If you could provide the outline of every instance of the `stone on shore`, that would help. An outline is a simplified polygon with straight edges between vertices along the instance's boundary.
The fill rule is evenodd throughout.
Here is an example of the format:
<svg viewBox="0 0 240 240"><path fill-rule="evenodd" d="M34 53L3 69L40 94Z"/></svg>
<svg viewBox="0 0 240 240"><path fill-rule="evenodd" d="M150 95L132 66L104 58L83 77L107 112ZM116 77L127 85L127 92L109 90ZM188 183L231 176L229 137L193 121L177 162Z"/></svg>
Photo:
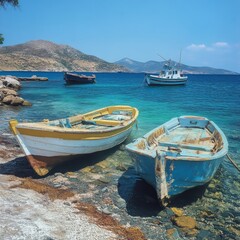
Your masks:
<svg viewBox="0 0 240 240"><path fill-rule="evenodd" d="M23 98L11 95L9 95L5 97L2 101L4 103L8 105L16 106L23 105L21 104L25 101L24 100Z"/></svg>
<svg viewBox="0 0 240 240"><path fill-rule="evenodd" d="M18 96L18 93L14 90L6 88L2 88L4 89L0 89L0 92L5 96L11 95L16 96Z"/></svg>
<svg viewBox="0 0 240 240"><path fill-rule="evenodd" d="M14 106L29 106L33 105L29 102L18 96L17 90L19 90L21 86L20 82L15 78L17 77L1 76L0 77L0 103L1 107L3 104Z"/></svg>
<svg viewBox="0 0 240 240"><path fill-rule="evenodd" d="M21 88L21 84L18 80L11 76L11 77L9 76L4 77L6 78L2 77L1 76L1 80L4 86L8 88L15 89L17 90Z"/></svg>

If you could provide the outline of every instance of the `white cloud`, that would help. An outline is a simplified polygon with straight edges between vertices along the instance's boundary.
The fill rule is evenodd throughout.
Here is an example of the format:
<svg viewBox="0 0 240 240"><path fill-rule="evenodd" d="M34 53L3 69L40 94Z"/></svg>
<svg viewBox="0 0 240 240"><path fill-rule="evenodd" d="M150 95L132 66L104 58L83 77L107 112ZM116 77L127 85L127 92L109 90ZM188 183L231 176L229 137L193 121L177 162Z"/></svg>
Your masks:
<svg viewBox="0 0 240 240"><path fill-rule="evenodd" d="M226 42L215 42L213 45L214 47L223 48L229 47L229 44Z"/></svg>
<svg viewBox="0 0 240 240"><path fill-rule="evenodd" d="M209 47L208 47L204 44L192 44L188 46L187 47L188 50L199 51L203 50L206 51L210 51L213 49Z"/></svg>
<svg viewBox="0 0 240 240"><path fill-rule="evenodd" d="M208 45L201 43L203 44L192 44L186 47L187 50L194 51L216 51L216 50L229 48L231 46L226 42L222 42L218 41L220 42L216 42L211 45L212 46L206 46Z"/></svg>
<svg viewBox="0 0 240 240"><path fill-rule="evenodd" d="M184 59L186 60L186 64L187 64L191 66L197 65L195 66L207 66L226 69L229 69L233 71L240 72L240 42L233 43L229 43L224 41L216 41L208 44L200 43L202 44L194 43L190 44L189 46L185 47L186 52L185 50Z"/></svg>

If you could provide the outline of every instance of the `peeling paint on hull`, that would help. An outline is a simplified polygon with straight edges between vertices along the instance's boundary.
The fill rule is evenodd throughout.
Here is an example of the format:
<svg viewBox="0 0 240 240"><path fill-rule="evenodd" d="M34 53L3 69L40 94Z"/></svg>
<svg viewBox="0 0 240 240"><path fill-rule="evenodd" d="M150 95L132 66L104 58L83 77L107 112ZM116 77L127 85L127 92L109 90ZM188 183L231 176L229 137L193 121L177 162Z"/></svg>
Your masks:
<svg viewBox="0 0 240 240"><path fill-rule="evenodd" d="M187 116L175 118L158 127L132 143L128 144L126 148L134 162L135 168L139 175L147 182L155 188L160 201L183 192L191 188L202 185L210 181L214 176L224 158L228 150L228 143L226 138L222 131L218 128L216 124L203 117Z"/></svg>

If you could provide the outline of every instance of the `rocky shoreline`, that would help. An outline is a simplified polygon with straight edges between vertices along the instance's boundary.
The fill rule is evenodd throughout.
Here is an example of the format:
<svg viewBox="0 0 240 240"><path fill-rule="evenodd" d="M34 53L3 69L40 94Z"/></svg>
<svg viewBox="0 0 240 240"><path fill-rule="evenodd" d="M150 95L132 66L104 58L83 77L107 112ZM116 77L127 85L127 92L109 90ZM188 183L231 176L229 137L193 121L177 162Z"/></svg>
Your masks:
<svg viewBox="0 0 240 240"><path fill-rule="evenodd" d="M223 201L222 193L218 191L218 180L214 179L208 186L208 190L198 189L191 192L188 197L178 198L168 207L164 209L159 207L154 191L143 181L137 177L131 164L125 154L124 146L115 148L102 154L93 154L80 161L76 161L60 166L44 178L37 176L29 165L12 135L7 133L1 136L0 161L0 179L1 183L0 208L5 217L0 222L0 235L7 237L10 232L13 238L50 239L87 239L114 239L129 239L134 240L153 239L220 239L224 238L236 239L240 231L233 219L229 223L229 227L225 227L225 220L216 215L215 211L223 211L230 220L229 210ZM188 199L188 203L183 203L183 198Z"/></svg>
<svg viewBox="0 0 240 240"><path fill-rule="evenodd" d="M0 106L6 105L17 106L31 106L32 104L28 101L19 96L18 91L21 87L21 83L18 79L17 77L11 76L0 76Z"/></svg>
<svg viewBox="0 0 240 240"><path fill-rule="evenodd" d="M140 229L136 227L126 226L122 225L107 213L102 211L93 205L83 202L81 194L64 186L69 184L69 180L61 174L55 174L46 179L39 179L28 165L22 154L20 149L10 135L6 137L1 137L0 154L0 208L1 212L0 223L0 231L1 239L41 239L45 240L50 239L90 239L100 239L104 240L123 239L142 240L146 239ZM14 170L15 166L22 164L25 169L18 169ZM74 173L69 173L70 179L74 177ZM50 182L55 183L56 186L51 186Z"/></svg>

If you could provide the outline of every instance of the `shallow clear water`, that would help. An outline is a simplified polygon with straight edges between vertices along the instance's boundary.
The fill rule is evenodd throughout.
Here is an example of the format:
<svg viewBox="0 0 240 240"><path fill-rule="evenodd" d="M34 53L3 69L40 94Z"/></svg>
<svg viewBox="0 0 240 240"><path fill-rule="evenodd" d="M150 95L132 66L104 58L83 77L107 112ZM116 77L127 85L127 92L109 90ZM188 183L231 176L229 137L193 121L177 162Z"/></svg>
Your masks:
<svg viewBox="0 0 240 240"><path fill-rule="evenodd" d="M190 75L186 86L147 87L143 82L144 74L124 73L96 73L97 84L81 85L64 85L63 73L59 72L0 72L1 75L30 76L34 75L48 77L50 81L44 82L22 82L22 89L19 93L25 99L31 102L34 106L30 107L7 108L5 107L0 107L0 115L4 122L1 129L5 126L10 118L16 118L19 120L38 121L45 118L53 119L72 115L85 112L110 105L130 105L138 108L140 112L138 123L138 131L133 133L133 137L138 137L149 131L153 128L167 121L171 118L182 115L198 115L206 117L212 120L221 128L228 138L230 145L230 153L234 154L239 153L240 125L240 75Z"/></svg>
<svg viewBox="0 0 240 240"><path fill-rule="evenodd" d="M0 126L0 133L8 131L7 126L9 119L15 118L21 121L38 121L46 118L53 119L65 117L89 111L110 105L130 105L138 108L140 112L138 120L138 130L135 129L127 140L127 143L174 117L185 115L193 115L204 116L215 122L222 130L225 134L229 142L229 154L240 166L240 75L190 75L187 84L183 86L148 87L143 83L144 74L140 73L96 73L97 84L81 85L72 85L68 86L64 84L63 73L57 72L0 72L1 75L12 75L21 77L34 75L48 77L50 81L44 82L22 82L22 90L19 92L22 97L32 103L33 107L0 107L0 115L2 122ZM217 174L217 189L224 195L220 201L231 212L239 211L240 207L239 196L240 186L239 182L240 180L239 173L226 158ZM193 209L205 204L202 203L189 207L189 211L196 211ZM226 209L219 212L219 214L224 213L222 218L227 211ZM235 216L238 218L237 223L240 221L239 214ZM213 202L212 211L216 211ZM119 189L119 193L124 192L124 189ZM135 174L130 168L130 174ZM210 208L211 203L207 201ZM117 156L120 162L121 157Z"/></svg>

